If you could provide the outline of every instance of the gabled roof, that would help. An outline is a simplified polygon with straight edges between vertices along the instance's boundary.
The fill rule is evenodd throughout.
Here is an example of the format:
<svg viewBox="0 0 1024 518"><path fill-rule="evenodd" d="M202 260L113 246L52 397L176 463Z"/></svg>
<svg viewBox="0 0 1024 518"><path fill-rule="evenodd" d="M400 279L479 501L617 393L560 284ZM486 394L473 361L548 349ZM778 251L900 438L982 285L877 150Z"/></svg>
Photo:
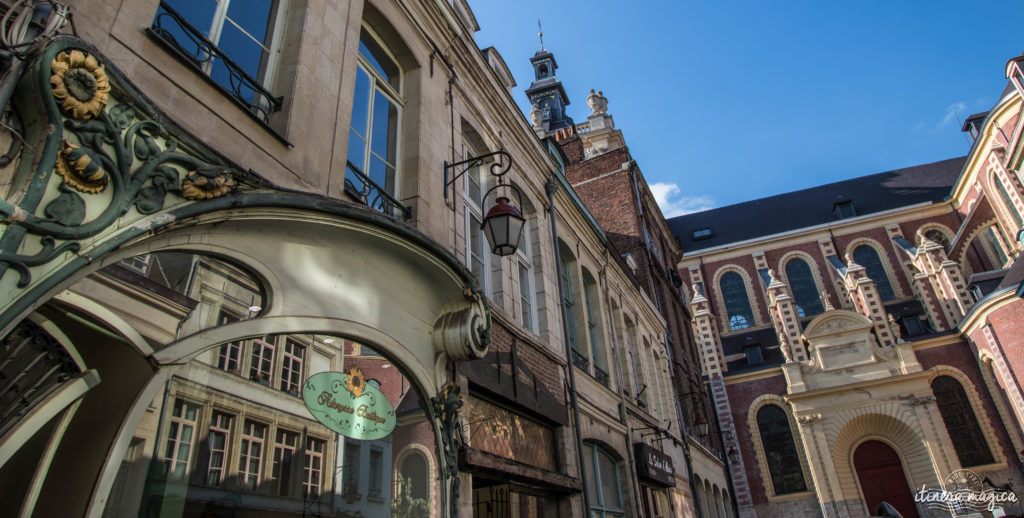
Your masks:
<svg viewBox="0 0 1024 518"><path fill-rule="evenodd" d="M691 252L812 226L841 221L835 213L837 202L851 201L857 217L927 202L940 202L949 195L965 163L966 156L847 180L672 218L668 220L669 227L678 238L685 253ZM694 241L692 232L710 227L712 236Z"/></svg>

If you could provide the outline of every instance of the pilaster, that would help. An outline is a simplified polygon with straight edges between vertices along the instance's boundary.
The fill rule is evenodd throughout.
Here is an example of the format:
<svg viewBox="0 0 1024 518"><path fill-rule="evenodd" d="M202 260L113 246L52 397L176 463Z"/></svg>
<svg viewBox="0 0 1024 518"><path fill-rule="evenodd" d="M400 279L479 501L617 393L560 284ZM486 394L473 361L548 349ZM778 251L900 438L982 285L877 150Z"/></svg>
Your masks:
<svg viewBox="0 0 1024 518"><path fill-rule="evenodd" d="M854 262L851 256L847 255L847 272L845 278L845 284L851 299L854 303L856 311L870 319L874 325L875 332L881 346L890 346L895 344L896 340L891 330L875 284L868 276L864 267Z"/></svg>
<svg viewBox="0 0 1024 518"><path fill-rule="evenodd" d="M801 331L799 324L799 317L794 301L790 295L788 286L777 278L773 269L768 271L770 282L768 286L770 309L773 319L774 326L779 339L780 347L787 362L801 362L807 360L807 353L800 337Z"/></svg>

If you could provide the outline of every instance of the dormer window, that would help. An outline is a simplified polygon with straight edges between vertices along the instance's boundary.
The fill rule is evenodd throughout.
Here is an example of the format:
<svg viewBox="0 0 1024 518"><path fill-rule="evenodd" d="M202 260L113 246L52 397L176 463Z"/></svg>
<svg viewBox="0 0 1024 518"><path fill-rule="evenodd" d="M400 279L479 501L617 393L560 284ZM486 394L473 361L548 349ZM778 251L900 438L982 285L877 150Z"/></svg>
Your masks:
<svg viewBox="0 0 1024 518"><path fill-rule="evenodd" d="M694 241L706 239L712 237L713 235L712 229L709 227L704 228L693 231L692 236Z"/></svg>
<svg viewBox="0 0 1024 518"><path fill-rule="evenodd" d="M968 133L970 135L972 142L978 139L984 122L988 112L984 112L969 116L965 121L962 127L961 131Z"/></svg>
<svg viewBox="0 0 1024 518"><path fill-rule="evenodd" d="M836 218L841 219L850 218L856 216L852 200L845 201L841 201L834 204L833 213Z"/></svg>

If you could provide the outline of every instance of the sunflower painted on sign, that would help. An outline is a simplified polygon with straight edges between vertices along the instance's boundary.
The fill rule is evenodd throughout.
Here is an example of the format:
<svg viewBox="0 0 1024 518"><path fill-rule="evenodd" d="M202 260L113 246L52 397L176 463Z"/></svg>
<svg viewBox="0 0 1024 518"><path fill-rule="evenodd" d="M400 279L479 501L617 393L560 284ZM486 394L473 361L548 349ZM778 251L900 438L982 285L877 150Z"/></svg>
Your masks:
<svg viewBox="0 0 1024 518"><path fill-rule="evenodd" d="M366 381L363 372L358 367L352 367L348 373L348 380L346 384L346 388L353 396L355 398L362 396L366 386Z"/></svg>

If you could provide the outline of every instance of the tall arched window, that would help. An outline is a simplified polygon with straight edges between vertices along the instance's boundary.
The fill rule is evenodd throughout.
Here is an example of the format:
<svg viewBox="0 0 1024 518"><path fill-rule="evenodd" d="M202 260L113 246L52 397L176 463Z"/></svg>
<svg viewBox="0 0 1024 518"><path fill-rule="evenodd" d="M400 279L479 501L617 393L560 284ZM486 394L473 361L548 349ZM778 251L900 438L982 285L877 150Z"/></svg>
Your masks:
<svg viewBox="0 0 1024 518"><path fill-rule="evenodd" d="M604 353L604 339L601 315L600 296L598 286L594 278L587 269L583 267L582 275L584 307L587 331L589 338L590 354L594 368L594 375L596 379L606 386L609 384L608 368Z"/></svg>
<svg viewBox="0 0 1024 518"><path fill-rule="evenodd" d="M762 443L763 449L775 494L779 495L806 490L800 459L795 444L786 412L776 404L768 404L758 410L756 420Z"/></svg>
<svg viewBox="0 0 1024 518"><path fill-rule="evenodd" d="M364 26L361 31L347 155L346 188L373 208L388 212L390 207L377 197L373 187L392 195L396 195L398 155L402 101L402 78L401 69L393 56L371 30Z"/></svg>
<svg viewBox="0 0 1024 518"><path fill-rule="evenodd" d="M1006 209L1010 214L1017 226L1014 230L1019 231L1024 225L1024 221L1013 202L1005 186L997 174L993 174L992 182L996 187L1002 202Z"/></svg>
<svg viewBox="0 0 1024 518"><path fill-rule="evenodd" d="M720 289L728 317L730 330L744 329L754 325L754 319L744 280L738 273L732 271L724 274L720 279Z"/></svg>
<svg viewBox="0 0 1024 518"><path fill-rule="evenodd" d="M876 250L872 247L868 245L861 245L854 250L852 255L855 262L864 267L868 276L875 284L880 297L883 302L895 298L895 294L889 280L884 267Z"/></svg>
<svg viewBox="0 0 1024 518"><path fill-rule="evenodd" d="M989 464L994 462L976 415L962 386L956 379L950 376L939 376L932 381L931 385L939 410L962 466L967 467Z"/></svg>
<svg viewBox="0 0 1024 518"><path fill-rule="evenodd" d="M800 317L816 315L824 311L820 298L819 292L810 267L804 259L794 258L787 262L785 268L786 277L789 283Z"/></svg>
<svg viewBox="0 0 1024 518"><path fill-rule="evenodd" d="M622 494L622 482L619 473L617 461L600 446L589 442L584 442L584 461L586 473L588 496L592 518L612 518L625 516L625 511Z"/></svg>

